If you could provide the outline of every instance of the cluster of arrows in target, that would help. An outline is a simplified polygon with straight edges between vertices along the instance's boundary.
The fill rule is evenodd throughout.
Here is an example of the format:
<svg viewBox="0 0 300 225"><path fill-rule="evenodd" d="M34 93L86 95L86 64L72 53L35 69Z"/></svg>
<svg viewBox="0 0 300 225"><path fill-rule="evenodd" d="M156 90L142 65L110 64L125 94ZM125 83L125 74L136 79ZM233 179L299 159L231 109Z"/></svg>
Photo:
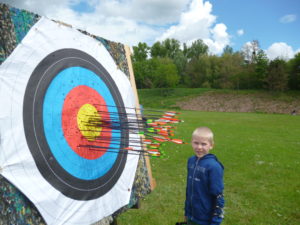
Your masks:
<svg viewBox="0 0 300 225"><path fill-rule="evenodd" d="M165 153L162 148L166 142L171 142L177 144L188 144L180 139L174 138L174 131L176 128L176 124L183 122L184 121L179 119L179 112L171 111L165 111L145 109L142 109L123 107L127 109L133 110L133 113L120 113L119 111L113 112L98 111L93 113L87 113L85 118L82 119L81 123L85 124L80 130L83 135L84 132L84 137L93 142L91 145L79 145L78 148L85 148L91 151L101 151L117 153L136 154L143 154L144 156L148 156L152 158L161 158L165 156ZM119 143L122 137L121 132L129 134L138 134L139 138L131 139L131 142L126 146L122 148L118 147L109 147L109 151L104 145L108 143ZM108 108L119 108L118 106L102 105ZM120 134L113 137L111 135L111 133ZM142 113L135 114L137 110L142 111ZM105 129L109 129L110 131L105 131Z"/></svg>

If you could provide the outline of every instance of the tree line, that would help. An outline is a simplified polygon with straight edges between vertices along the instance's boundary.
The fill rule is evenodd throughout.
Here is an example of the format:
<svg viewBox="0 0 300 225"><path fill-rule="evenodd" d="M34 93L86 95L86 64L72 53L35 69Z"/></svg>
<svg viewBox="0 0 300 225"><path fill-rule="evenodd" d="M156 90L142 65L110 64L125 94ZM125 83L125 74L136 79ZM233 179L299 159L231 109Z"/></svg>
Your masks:
<svg viewBox="0 0 300 225"><path fill-rule="evenodd" d="M235 89L263 89L275 91L296 90L300 90L300 53L296 54L293 59L285 60L279 57L273 60L269 60L265 52L259 46L259 42L255 40L238 51L234 52L232 47L226 46L221 55L217 55L209 54L209 47L200 39L195 41L188 47L185 42L181 47L181 43L175 39L167 39L163 41L157 41L151 46L140 42L137 46L133 46L133 53L132 58L133 66L136 82L138 88L170 88L177 87Z"/></svg>

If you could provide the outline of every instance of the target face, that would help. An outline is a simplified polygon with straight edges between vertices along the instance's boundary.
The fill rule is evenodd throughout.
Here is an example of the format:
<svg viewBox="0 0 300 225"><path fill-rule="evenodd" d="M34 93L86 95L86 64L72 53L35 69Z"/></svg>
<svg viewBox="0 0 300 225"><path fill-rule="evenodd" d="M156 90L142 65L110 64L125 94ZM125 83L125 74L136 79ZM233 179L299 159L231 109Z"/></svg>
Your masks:
<svg viewBox="0 0 300 225"><path fill-rule="evenodd" d="M48 224L92 224L109 215L129 203L130 196L139 156L135 154L128 154L128 150L122 150L140 137L136 134L128 134L126 125L130 119L136 119L134 110L135 100L132 88L128 79L119 69L103 45L98 41L71 28L63 26L45 18L41 18L32 28L13 52L0 66L0 104L5 106L0 112L0 160L1 174L11 182L31 200ZM106 121L122 122L122 129L107 125ZM88 147L97 145L97 149Z"/></svg>
<svg viewBox="0 0 300 225"><path fill-rule="evenodd" d="M116 183L124 168L126 161L126 152L118 153L111 153L112 149L123 149L128 146L128 132L118 132L105 127L102 131L98 131L98 136L106 140L102 145L104 151L94 151L87 148L79 148L83 145L100 145L97 141L90 140L88 135L83 135L80 128L80 122L84 123L80 117L82 108L90 106L92 112L91 116L97 115L109 121L111 113L114 118L127 113L120 94L116 85L102 65L89 55L76 49L62 49L48 55L36 68L31 76L26 89L24 100L24 125L27 142L39 170L46 180L68 197L79 200L90 200L103 195ZM109 143L111 139L121 141ZM110 153L105 154L105 146ZM127 119L123 115L122 120ZM87 114L90 110L85 110Z"/></svg>

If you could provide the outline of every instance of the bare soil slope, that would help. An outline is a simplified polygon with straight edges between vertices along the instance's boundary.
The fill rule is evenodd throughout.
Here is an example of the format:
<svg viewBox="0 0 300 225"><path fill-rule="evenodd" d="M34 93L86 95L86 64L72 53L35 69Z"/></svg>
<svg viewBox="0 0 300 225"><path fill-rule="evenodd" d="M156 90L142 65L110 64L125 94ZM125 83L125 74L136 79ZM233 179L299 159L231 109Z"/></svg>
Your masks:
<svg viewBox="0 0 300 225"><path fill-rule="evenodd" d="M211 92L207 92L200 96L190 99L186 101L179 102L175 105L185 110L209 111L232 112L257 112L270 113L291 114L294 110L298 114L300 114L300 97L283 97L285 98L276 97L266 94L251 93L247 94L220 93Z"/></svg>

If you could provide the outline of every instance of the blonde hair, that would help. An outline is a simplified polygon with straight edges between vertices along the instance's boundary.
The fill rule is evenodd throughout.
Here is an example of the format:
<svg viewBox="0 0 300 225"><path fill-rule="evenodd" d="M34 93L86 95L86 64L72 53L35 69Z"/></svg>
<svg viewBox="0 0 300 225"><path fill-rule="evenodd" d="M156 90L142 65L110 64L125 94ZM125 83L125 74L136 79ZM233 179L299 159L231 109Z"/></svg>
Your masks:
<svg viewBox="0 0 300 225"><path fill-rule="evenodd" d="M207 139L213 146L214 142L214 137L213 133L211 129L207 127L200 127L196 128L192 134L192 138L196 136L199 137L200 137Z"/></svg>

